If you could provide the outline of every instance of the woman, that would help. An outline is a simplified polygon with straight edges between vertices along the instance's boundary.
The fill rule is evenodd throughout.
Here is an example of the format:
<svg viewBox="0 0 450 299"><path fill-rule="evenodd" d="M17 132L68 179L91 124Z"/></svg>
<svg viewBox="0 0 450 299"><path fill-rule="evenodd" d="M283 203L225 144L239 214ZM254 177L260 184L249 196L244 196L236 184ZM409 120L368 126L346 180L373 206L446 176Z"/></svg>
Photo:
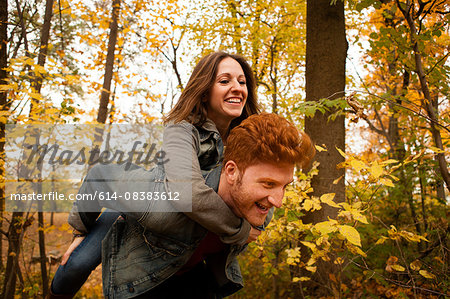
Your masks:
<svg viewBox="0 0 450 299"><path fill-rule="evenodd" d="M255 90L256 86L251 68L241 56L220 52L216 52L203 57L196 66L178 102L165 119L167 126L164 133L163 148L169 161L163 166L170 187L173 182L189 178L192 186L192 212L186 215L213 233L219 235L222 242L230 244L246 242L250 228L248 224L235 216L213 190L206 185L201 173L212 169L221 162L223 153L223 145L230 129L237 125L248 116L259 112ZM95 221L97 214L82 215L75 205L69 217L69 222L76 230L74 234L75 239L65 254L52 282L51 290L53 298L70 298L78 291L89 275L101 261L101 242L112 224L120 214L116 212L105 212ZM191 161L190 152L194 153Z"/></svg>

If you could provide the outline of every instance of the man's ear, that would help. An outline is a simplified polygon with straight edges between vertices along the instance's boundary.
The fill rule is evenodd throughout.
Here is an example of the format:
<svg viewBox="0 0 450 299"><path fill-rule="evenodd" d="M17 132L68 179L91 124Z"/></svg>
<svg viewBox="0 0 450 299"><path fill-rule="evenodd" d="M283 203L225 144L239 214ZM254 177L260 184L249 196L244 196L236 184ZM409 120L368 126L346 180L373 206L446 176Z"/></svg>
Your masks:
<svg viewBox="0 0 450 299"><path fill-rule="evenodd" d="M233 185L238 181L239 175L240 175L239 170L235 162L231 160L228 160L224 167L224 173L228 184Z"/></svg>

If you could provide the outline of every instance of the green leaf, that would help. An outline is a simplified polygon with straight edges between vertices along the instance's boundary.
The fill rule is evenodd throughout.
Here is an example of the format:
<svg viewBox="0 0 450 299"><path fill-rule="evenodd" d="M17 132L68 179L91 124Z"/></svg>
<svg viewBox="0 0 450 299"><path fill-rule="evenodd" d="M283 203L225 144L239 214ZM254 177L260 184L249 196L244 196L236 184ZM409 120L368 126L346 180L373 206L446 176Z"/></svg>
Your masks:
<svg viewBox="0 0 450 299"><path fill-rule="evenodd" d="M371 32L373 33L370 33L369 37L372 39L378 39L378 34L375 32Z"/></svg>

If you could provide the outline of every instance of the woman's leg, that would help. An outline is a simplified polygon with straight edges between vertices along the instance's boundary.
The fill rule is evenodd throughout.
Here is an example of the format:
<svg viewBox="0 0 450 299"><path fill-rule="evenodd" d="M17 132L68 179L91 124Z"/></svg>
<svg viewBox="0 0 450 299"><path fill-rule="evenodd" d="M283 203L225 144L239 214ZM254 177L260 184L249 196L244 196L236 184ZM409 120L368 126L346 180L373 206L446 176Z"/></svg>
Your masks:
<svg viewBox="0 0 450 299"><path fill-rule="evenodd" d="M63 294L74 295L86 281L90 274L101 262L101 250L102 241L112 225L120 215L120 213L112 210L106 210L98 218L94 227L80 244L71 254L66 264L59 267L53 279L51 286L51 290L54 295Z"/></svg>

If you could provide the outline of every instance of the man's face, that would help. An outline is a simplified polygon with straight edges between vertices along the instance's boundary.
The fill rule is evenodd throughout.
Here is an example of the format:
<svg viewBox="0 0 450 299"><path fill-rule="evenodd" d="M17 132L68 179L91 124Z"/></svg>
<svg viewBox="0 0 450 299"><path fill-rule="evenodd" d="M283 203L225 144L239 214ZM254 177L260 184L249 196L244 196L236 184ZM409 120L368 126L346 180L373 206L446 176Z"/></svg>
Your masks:
<svg viewBox="0 0 450 299"><path fill-rule="evenodd" d="M290 164L257 163L246 168L244 174L238 172L238 178L231 188L231 195L233 202L235 213L244 218L253 226L258 226L263 224L270 208L274 207L281 207L285 189L288 184L292 182L293 176L294 165Z"/></svg>

